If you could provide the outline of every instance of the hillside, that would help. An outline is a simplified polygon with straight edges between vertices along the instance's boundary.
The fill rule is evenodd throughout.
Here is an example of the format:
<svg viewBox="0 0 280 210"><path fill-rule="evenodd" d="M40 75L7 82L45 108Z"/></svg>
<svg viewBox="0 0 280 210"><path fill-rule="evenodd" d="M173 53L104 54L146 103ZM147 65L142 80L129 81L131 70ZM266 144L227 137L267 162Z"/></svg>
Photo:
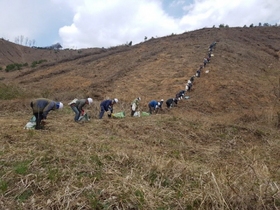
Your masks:
<svg viewBox="0 0 280 210"><path fill-rule="evenodd" d="M6 208L16 207L26 209L213 209L280 209L279 181L280 135L279 131L280 117L280 76L280 27L255 27L251 28L206 28L181 34L152 39L133 46L119 46L108 48L96 48L56 51L27 48L0 39L1 58L0 63L1 100L0 122L2 126L0 157L1 164L0 181L0 203ZM131 101L141 95L141 110L148 111L148 101L172 98L185 87L187 81L203 63L203 58L207 55L209 46L213 41L217 42L211 61L203 70L200 78L195 78L192 90L186 94L191 97L187 100L179 101L178 106L171 109L164 108L159 114L147 117L133 118L129 117L129 109ZM64 102L65 108L61 111L50 113L44 131L29 131L22 129L32 115L29 105L31 98L44 97ZM73 123L73 111L66 105L72 98L92 97L95 103L86 109L91 116L91 121L81 124ZM115 107L115 112L124 111L128 115L123 119L97 119L100 103L103 99L116 97L120 101ZM27 62L29 66L17 71L4 72L6 64ZM47 60L34 68L30 67L31 62Z"/></svg>

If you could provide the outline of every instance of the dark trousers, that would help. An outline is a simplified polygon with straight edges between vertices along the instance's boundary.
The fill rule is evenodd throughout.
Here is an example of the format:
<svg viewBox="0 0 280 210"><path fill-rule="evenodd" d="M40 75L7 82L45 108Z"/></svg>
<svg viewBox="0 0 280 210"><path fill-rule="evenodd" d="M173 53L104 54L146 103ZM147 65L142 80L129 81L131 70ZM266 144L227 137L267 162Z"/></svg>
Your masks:
<svg viewBox="0 0 280 210"><path fill-rule="evenodd" d="M166 102L167 108L171 108L173 106L173 102Z"/></svg>
<svg viewBox="0 0 280 210"><path fill-rule="evenodd" d="M156 109L150 105L148 105L149 109L149 113L152 114L152 111Z"/></svg>
<svg viewBox="0 0 280 210"><path fill-rule="evenodd" d="M104 106L100 106L100 110L99 119L103 119L102 118L104 114L105 110Z"/></svg>
<svg viewBox="0 0 280 210"><path fill-rule="evenodd" d="M41 122L43 118L43 113L41 112L37 113L33 113L36 118L36 124L35 129L37 130L43 128L41 126Z"/></svg>
<svg viewBox="0 0 280 210"><path fill-rule="evenodd" d="M36 120L36 124L35 129L37 130L43 128L41 126L41 122L43 118L43 112L33 112L34 117L35 115ZM30 105L33 110L33 102L31 102Z"/></svg>

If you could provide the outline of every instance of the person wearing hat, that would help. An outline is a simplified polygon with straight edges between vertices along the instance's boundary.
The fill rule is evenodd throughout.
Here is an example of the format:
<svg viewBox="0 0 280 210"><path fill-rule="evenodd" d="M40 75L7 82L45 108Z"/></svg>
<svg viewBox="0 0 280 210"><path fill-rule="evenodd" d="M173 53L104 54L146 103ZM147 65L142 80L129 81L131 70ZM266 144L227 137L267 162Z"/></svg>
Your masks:
<svg viewBox="0 0 280 210"><path fill-rule="evenodd" d="M178 99L174 98L171 98L167 100L166 103L167 108L170 108L176 106L174 105L178 103Z"/></svg>
<svg viewBox="0 0 280 210"><path fill-rule="evenodd" d="M70 105L72 110L74 111L75 115L74 120L75 122L79 122L79 119L81 115L84 115L84 111L83 108L87 103L88 105L92 104L93 100L92 98L88 98L86 99L75 99L68 104L69 105Z"/></svg>
<svg viewBox="0 0 280 210"><path fill-rule="evenodd" d="M35 100L31 101L30 105L33 111L33 115L34 115L36 119L36 123L35 130L42 129L41 125L41 121L47 118L48 113L52 110L62 109L63 107L63 103L50 100L50 99L43 98L39 98L37 99L33 99Z"/></svg>
<svg viewBox="0 0 280 210"><path fill-rule="evenodd" d="M99 119L102 119L103 116L105 111L107 112L109 118L111 118L111 114L113 113L113 105L117 103L118 103L118 99L116 98L112 100L110 99L102 101L100 105L100 110Z"/></svg>
<svg viewBox="0 0 280 210"><path fill-rule="evenodd" d="M131 117L133 117L135 112L136 112L139 106L139 104L141 100L141 98L139 97L135 99L134 99L131 104Z"/></svg>
<svg viewBox="0 0 280 210"><path fill-rule="evenodd" d="M176 94L175 98L178 100L184 99L183 98L184 96L186 91L185 90L181 90L180 92ZM189 84L189 83L188 82L188 84ZM186 85L186 87L187 87L187 86Z"/></svg>
<svg viewBox="0 0 280 210"><path fill-rule="evenodd" d="M155 100L150 101L148 105L149 109L149 113L152 114L152 112L153 112L157 113L158 111L158 109L162 109L162 105L164 100L162 98L160 102L159 102Z"/></svg>

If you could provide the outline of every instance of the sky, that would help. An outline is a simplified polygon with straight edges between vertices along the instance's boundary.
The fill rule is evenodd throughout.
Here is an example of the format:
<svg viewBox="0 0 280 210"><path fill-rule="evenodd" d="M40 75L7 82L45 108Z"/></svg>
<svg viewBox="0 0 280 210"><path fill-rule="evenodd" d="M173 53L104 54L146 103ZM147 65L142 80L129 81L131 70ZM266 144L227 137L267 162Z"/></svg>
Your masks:
<svg viewBox="0 0 280 210"><path fill-rule="evenodd" d="M0 38L23 45L30 46L45 47L60 43L64 49L68 48L75 49L102 47L106 48L126 44L132 41L132 45L143 42L147 36L147 39L167 36L173 34L181 34L185 32L205 28L219 27L220 23L232 27L240 27L253 25L257 26L264 23L280 25L280 0L0 0Z"/></svg>

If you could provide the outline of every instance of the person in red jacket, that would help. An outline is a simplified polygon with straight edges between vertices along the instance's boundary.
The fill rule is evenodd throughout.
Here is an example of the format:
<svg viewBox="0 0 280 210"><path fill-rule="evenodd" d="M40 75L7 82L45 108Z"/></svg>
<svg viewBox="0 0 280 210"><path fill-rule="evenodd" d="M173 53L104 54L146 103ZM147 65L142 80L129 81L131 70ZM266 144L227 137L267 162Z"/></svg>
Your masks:
<svg viewBox="0 0 280 210"><path fill-rule="evenodd" d="M33 111L33 114L36 118L36 123L35 130L42 129L41 125L41 121L44 119L46 119L49 112L53 110L61 109L63 108L63 104L61 102L57 102L44 98L39 98L32 101L31 101L30 105Z"/></svg>

